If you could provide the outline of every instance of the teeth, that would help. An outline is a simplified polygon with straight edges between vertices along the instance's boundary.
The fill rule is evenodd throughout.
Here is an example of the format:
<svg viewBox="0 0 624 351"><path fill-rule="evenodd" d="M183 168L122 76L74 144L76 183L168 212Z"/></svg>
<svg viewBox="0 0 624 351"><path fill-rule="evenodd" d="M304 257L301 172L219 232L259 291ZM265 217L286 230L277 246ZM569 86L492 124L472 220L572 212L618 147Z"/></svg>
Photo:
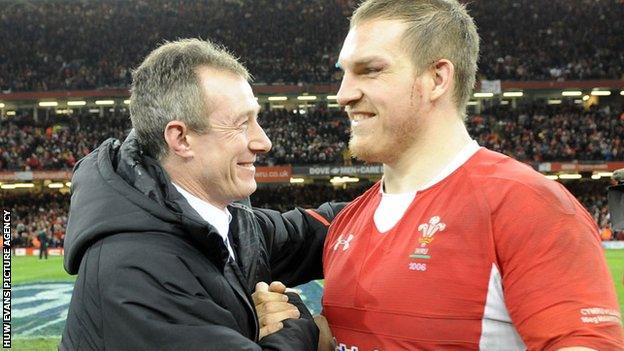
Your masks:
<svg viewBox="0 0 624 351"><path fill-rule="evenodd" d="M350 116L352 124L353 125L357 125L359 121L375 117L375 115L371 114L354 114Z"/></svg>

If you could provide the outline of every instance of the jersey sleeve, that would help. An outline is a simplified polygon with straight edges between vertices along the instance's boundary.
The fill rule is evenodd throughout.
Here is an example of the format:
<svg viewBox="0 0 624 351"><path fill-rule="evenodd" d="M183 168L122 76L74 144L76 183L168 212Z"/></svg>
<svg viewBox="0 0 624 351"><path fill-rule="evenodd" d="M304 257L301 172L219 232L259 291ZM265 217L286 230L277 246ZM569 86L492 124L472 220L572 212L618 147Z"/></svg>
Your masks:
<svg viewBox="0 0 624 351"><path fill-rule="evenodd" d="M505 302L513 322L529 350L556 350L563 347L581 346L602 350L624 350L621 319L613 282L606 263L597 228L587 211L560 184L552 183L539 187L517 185L510 187L497 187L499 199L492 204L492 228L497 264L502 276Z"/></svg>

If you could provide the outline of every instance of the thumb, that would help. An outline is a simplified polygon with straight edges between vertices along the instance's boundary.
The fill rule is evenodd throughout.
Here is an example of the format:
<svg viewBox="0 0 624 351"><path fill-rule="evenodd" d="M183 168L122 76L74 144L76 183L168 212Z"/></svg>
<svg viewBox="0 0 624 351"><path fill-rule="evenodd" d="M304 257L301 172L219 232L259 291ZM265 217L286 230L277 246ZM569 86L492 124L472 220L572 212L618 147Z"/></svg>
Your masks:
<svg viewBox="0 0 624 351"><path fill-rule="evenodd" d="M257 292L261 291L262 292L268 292L269 290L269 286L267 283L263 282L259 282L256 284L255 291Z"/></svg>

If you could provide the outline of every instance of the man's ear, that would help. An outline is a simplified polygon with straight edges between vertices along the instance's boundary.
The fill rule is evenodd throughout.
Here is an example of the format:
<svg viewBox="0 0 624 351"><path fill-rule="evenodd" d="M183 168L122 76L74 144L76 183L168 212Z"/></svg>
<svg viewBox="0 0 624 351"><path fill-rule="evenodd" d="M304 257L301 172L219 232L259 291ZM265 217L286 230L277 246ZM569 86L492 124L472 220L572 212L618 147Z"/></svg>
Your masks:
<svg viewBox="0 0 624 351"><path fill-rule="evenodd" d="M169 152L179 156L185 158L193 157L193 152L187 139L188 137L188 129L184 122L176 120L169 122L166 126L164 132L164 137L169 149Z"/></svg>
<svg viewBox="0 0 624 351"><path fill-rule="evenodd" d="M441 59L432 64L431 68L433 83L430 98L432 102L438 99L451 89L452 85L452 81L454 76L454 67L453 63L446 59Z"/></svg>

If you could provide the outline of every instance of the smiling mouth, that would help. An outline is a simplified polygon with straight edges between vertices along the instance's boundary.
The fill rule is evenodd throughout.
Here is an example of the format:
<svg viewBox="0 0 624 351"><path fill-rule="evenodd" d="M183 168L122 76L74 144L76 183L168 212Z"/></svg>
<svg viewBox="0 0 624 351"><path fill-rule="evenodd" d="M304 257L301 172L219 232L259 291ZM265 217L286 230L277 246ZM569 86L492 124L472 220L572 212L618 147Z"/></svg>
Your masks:
<svg viewBox="0 0 624 351"><path fill-rule="evenodd" d="M348 114L351 122L351 126L354 127L358 126L361 122L368 120L372 118L376 117L376 114L370 113L363 113L360 112L356 113Z"/></svg>
<svg viewBox="0 0 624 351"><path fill-rule="evenodd" d="M255 168L253 162L240 162L242 163L237 163L237 165L243 168L245 168L251 170L255 170Z"/></svg>

